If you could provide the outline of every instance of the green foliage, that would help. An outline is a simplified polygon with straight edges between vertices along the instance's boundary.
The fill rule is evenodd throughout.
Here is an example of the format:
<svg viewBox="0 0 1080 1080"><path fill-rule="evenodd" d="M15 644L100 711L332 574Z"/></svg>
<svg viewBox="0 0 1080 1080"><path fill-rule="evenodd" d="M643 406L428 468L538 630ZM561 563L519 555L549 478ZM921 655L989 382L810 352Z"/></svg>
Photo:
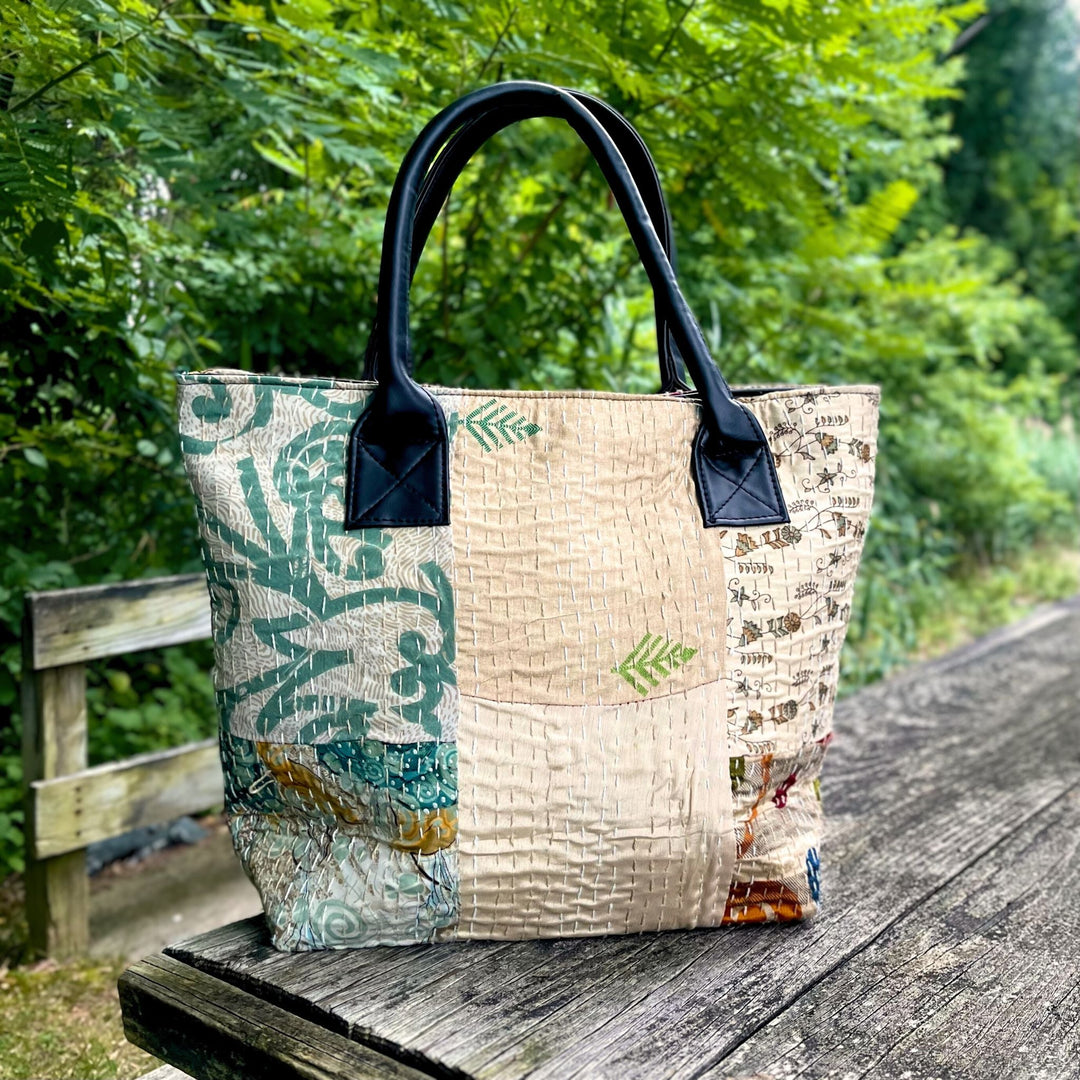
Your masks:
<svg viewBox="0 0 1080 1080"><path fill-rule="evenodd" d="M194 516L173 433L171 371L182 364L355 375L372 319L383 217L395 171L411 139L436 108L494 79L537 78L592 90L632 117L655 153L672 205L683 283L732 381L873 382L883 386L880 486L847 658L849 678L875 678L920 648L932 596L953 604L949 575L964 566L1015 561L1035 544L1075 540L1077 454L1070 432L1078 351L1069 330L1076 293L1075 206L1063 192L1076 176L1076 33L1067 11L1042 0L995 1L982 33L960 36L982 13L981 3L677 3L672 0L394 1L352 6L333 0L11 0L0 12L0 518L6 525L0 574L0 710L15 712L19 611L24 590L198 569ZM657 382L650 296L598 170L565 126L534 119L493 139L457 186L417 275L412 319L421 377L447 384L652 390ZM204 659L189 650L96 672L91 692L93 753L105 757L192 736L208 723ZM0 734L0 869L14 865L19 822L13 771L17 716Z"/></svg>
<svg viewBox="0 0 1080 1080"><path fill-rule="evenodd" d="M89 743L88 751L91 764L113 761L137 754L208 737L215 729L216 715L214 697L207 675L212 663L212 649L209 642L186 648L173 647L158 652L127 657L124 666L95 667L90 673L88 692Z"/></svg>
<svg viewBox="0 0 1080 1080"><path fill-rule="evenodd" d="M942 203L937 204L940 217L967 223L1012 250L1028 287L1066 324L1074 327L1080 314L1077 279L1080 268L1080 224L1076 195L1080 179L1080 141L1077 137L1077 119L1080 114L1080 81L1077 77L1077 41L1073 9L1054 0L994 0L966 50L965 99L955 104L956 125L963 135L962 144L946 164ZM1023 356L1016 357L1016 370L1022 368Z"/></svg>
<svg viewBox="0 0 1080 1080"><path fill-rule="evenodd" d="M1036 546L992 566L963 562L957 566L944 560L909 560L899 566L877 551L867 559L874 572L863 577L857 586L851 633L858 647L845 650L842 692L847 693L913 659L933 657L1028 613L1035 605L1075 596L1080 586L1080 561L1074 547L1066 551Z"/></svg>

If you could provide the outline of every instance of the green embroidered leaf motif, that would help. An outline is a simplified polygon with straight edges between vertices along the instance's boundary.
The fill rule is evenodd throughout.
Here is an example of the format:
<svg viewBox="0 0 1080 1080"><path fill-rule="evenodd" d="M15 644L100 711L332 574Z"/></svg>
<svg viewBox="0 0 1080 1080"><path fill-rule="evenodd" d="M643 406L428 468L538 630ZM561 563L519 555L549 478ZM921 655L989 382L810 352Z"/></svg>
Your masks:
<svg viewBox="0 0 1080 1080"><path fill-rule="evenodd" d="M458 413L452 414L448 423L450 438L454 436L461 426L481 447L485 453L516 442L522 442L541 431L541 427L507 406L492 398L470 412L462 419Z"/></svg>
<svg viewBox="0 0 1080 1080"><path fill-rule="evenodd" d="M697 654L698 649L685 646L680 642L672 642L647 632L627 657L620 663L611 668L612 673L619 675L643 696L647 696L651 689L659 685L661 679L670 677L673 672L684 665Z"/></svg>

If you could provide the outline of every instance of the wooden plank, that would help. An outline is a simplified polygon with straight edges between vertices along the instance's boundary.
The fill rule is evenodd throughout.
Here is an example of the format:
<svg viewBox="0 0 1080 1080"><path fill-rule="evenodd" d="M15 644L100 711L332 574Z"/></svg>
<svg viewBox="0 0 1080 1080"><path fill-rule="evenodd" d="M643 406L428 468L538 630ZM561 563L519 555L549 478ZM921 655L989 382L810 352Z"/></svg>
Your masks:
<svg viewBox="0 0 1080 1080"><path fill-rule="evenodd" d="M170 645L206 639L211 636L210 607L204 575L193 574L28 594L32 631L32 667L37 670Z"/></svg>
<svg viewBox="0 0 1080 1080"><path fill-rule="evenodd" d="M149 753L91 768L54 779L34 782L31 786L34 825L30 847L35 858L44 859L86 847L92 843L138 827L166 822L185 814L200 812L221 805L224 801L222 772L216 737L168 750Z"/></svg>
<svg viewBox="0 0 1080 1080"><path fill-rule="evenodd" d="M24 785L85 768L87 759L86 727L85 668L79 663L40 672L32 671L27 650L24 646L23 691L23 747L22 754ZM25 831L27 850L25 881L29 942L33 952L60 958L82 953L88 945L89 891L84 852L75 851L45 860L37 860L30 840L36 827L33 802L27 786Z"/></svg>
<svg viewBox="0 0 1080 1080"><path fill-rule="evenodd" d="M704 1075L712 1080L749 1073L857 1078L895 1076L922 1078L955 1075L959 1062L964 1080L995 1080L999 1077L1063 1077L1080 1075L1080 904L1080 785L1054 801L918 909L794 1002L777 1022L761 1029Z"/></svg>
<svg viewBox="0 0 1080 1080"><path fill-rule="evenodd" d="M520 949L520 945L512 943L472 943L468 946L446 944L434 949L428 945L360 949L338 954L315 951L289 954L277 951L270 945L263 916L255 916L178 943L166 950L168 955L184 958L196 958L200 969L228 976L238 966L252 965L264 973L274 972L270 979L283 979L303 997L316 995L325 981L325 970L328 959L338 962L347 959L350 973L367 972L373 979L397 981L422 960L430 977L447 979L466 976L471 964L483 964L497 952Z"/></svg>
<svg viewBox="0 0 1080 1080"><path fill-rule="evenodd" d="M168 957L158 955L134 965L122 975L118 985L127 1039L199 1080L234 1080L241 1077L271 1077L278 1080L422 1080L430 1075L320 1027Z"/></svg>
<svg viewBox="0 0 1080 1080"><path fill-rule="evenodd" d="M813 923L593 940L502 944L460 943L424 950L366 950L317 957L274 954L259 931L245 924L169 949L170 954L354 1039L411 1053L431 1069L483 1077L694 1077L710 1062L718 1062L815 985L924 904L950 882L1080 781L1080 760L1062 749L1080 744L1080 604L1071 602L949 658L914 670L844 702L837 715L838 744L830 755L824 786L829 823L823 864L825 910Z"/></svg>
<svg viewBox="0 0 1080 1080"><path fill-rule="evenodd" d="M139 1080L192 1080L189 1075L169 1065L164 1065L137 1079Z"/></svg>
<svg viewBox="0 0 1080 1080"><path fill-rule="evenodd" d="M52 778L87 767L87 724L85 667L79 663L38 673L24 671L22 683L23 715L30 721L23 726L23 763L25 780Z"/></svg>

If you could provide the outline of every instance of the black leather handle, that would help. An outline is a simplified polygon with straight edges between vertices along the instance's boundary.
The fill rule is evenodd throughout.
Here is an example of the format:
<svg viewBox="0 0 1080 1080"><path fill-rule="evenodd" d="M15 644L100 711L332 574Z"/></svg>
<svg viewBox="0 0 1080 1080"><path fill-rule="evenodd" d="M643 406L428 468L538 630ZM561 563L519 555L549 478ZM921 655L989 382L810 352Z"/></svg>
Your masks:
<svg viewBox="0 0 1080 1080"><path fill-rule="evenodd" d="M463 127L447 142L423 182L414 225L410 273L414 274L425 244L454 183L475 153L496 133L532 114L505 105L495 107ZM639 133L623 115L603 101L581 91L566 90L593 113L609 134L626 163L639 191L673 270L678 269L670 214L655 163ZM683 364L668 327L658 297L655 303L657 341L662 393L687 393L691 388L686 384ZM373 333L365 358L364 379L378 379L377 334Z"/></svg>
<svg viewBox="0 0 1080 1080"><path fill-rule="evenodd" d="M449 134L487 112L494 102L567 121L592 151L613 190L672 333L700 396L702 425L693 443L691 459L704 525L777 524L788 520L771 452L757 419L736 402L709 354L705 339L681 292L641 196L615 143L589 110L564 89L539 83L513 82L480 89L451 104L425 126L405 158L391 196L383 242L378 299L379 380L349 439L345 528L449 524L448 443L445 418L435 399L411 378L408 305L412 235L421 184Z"/></svg>

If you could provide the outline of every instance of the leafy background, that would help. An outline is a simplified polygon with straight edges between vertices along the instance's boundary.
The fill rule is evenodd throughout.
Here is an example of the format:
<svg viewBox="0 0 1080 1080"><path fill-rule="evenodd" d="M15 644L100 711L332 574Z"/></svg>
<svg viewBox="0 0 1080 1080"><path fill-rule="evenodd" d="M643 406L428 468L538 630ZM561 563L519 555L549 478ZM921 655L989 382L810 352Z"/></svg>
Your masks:
<svg viewBox="0 0 1080 1080"><path fill-rule="evenodd" d="M398 163L423 121L465 91L499 79L533 78L589 89L631 117L654 152L672 205L683 283L730 380L876 382L884 388L879 488L844 665L848 689L1009 617L1021 603L1075 592L1078 486L1076 416L1078 35L1069 7L1053 0L970 2L812 0L540 0L462 4L441 0L9 0L0 9L0 454L0 876L20 866L17 676L23 592L199 568L194 515L174 436L171 372L184 365L355 375L371 324L383 215ZM412 321L424 380L455 385L655 389L651 296L598 169L563 125L533 119L490 142L456 187L417 277ZM91 758L97 762L203 735L214 725L202 646L102 663L91 670Z"/></svg>

